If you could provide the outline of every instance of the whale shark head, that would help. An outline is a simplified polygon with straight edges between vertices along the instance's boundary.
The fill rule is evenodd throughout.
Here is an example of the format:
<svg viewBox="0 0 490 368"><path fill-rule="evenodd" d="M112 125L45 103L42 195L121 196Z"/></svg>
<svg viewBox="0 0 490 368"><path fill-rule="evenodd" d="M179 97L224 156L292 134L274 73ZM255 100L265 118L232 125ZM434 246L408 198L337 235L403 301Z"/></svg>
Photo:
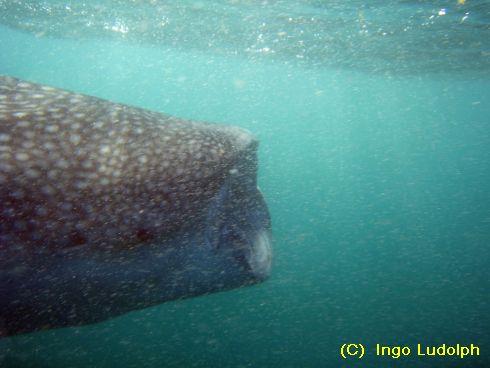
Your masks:
<svg viewBox="0 0 490 368"><path fill-rule="evenodd" d="M147 247L141 247L133 252L133 257L138 257L144 260L145 267L151 268L160 281L158 290L154 291L155 298L162 300L173 300L253 284L264 280L270 275L272 259L271 221L267 205L256 183L257 173L257 158L256 154L258 142L247 132L237 129L232 133L240 135L235 147L240 146L241 154L237 156L232 165L218 175L220 184L214 194L202 208L194 213L195 218L172 235ZM241 138L246 138L246 142L242 142Z"/></svg>

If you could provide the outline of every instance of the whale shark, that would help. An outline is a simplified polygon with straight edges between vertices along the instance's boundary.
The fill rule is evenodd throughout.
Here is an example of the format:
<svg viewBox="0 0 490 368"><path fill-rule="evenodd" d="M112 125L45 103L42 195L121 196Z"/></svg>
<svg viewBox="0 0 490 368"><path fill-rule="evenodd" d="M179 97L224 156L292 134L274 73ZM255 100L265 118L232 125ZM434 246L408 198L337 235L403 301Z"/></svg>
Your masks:
<svg viewBox="0 0 490 368"><path fill-rule="evenodd" d="M0 76L0 337L43 330L96 323L129 312L165 302L258 283L269 277L272 261L271 218L265 201L257 185L257 156L258 140L247 130L233 126L191 121L7 76Z"/></svg>

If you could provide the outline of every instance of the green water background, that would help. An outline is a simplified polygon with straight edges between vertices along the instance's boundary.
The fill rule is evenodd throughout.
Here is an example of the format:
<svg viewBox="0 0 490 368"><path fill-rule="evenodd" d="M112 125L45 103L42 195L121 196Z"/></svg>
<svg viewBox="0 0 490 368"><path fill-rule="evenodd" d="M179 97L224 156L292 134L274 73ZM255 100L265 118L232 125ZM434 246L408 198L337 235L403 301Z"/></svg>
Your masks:
<svg viewBox="0 0 490 368"><path fill-rule="evenodd" d="M261 139L259 183L272 212L274 238L274 261L272 278L260 285L157 306L96 325L38 333L0 340L4 367L388 367L489 367L490 359L490 79L481 75L414 73L406 76L331 68L307 68L281 61L258 61L162 47L142 46L107 40L66 40L43 38L0 27L0 73L188 118L233 124L248 128ZM461 343L480 345L482 356L470 359L405 357L397 360L374 355L375 344L415 347L417 343L432 345ZM361 360L343 360L338 352L343 343L364 343L367 356Z"/></svg>

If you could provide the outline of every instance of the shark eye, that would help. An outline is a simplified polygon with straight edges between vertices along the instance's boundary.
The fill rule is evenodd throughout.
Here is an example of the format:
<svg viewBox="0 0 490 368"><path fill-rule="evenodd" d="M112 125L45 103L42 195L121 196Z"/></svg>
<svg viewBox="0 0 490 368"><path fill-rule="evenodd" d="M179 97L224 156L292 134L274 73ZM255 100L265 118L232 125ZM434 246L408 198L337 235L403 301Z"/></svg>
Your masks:
<svg viewBox="0 0 490 368"><path fill-rule="evenodd" d="M148 241L154 238L154 236L152 232L144 228L139 228L136 233L136 237L139 241L143 242Z"/></svg>
<svg viewBox="0 0 490 368"><path fill-rule="evenodd" d="M82 245L87 243L87 239L85 235L78 231L73 231L70 235L70 241L72 245L77 246Z"/></svg>

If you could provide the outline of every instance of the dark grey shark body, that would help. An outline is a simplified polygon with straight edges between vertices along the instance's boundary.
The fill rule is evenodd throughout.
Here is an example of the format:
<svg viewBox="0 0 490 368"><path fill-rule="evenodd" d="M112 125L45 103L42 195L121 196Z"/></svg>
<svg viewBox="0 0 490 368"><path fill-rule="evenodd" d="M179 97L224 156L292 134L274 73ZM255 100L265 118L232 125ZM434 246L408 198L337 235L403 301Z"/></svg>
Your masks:
<svg viewBox="0 0 490 368"><path fill-rule="evenodd" d="M257 142L247 131L234 127L185 121L158 113L114 103L8 77L0 77L0 337L42 329L91 323L169 300L237 287L263 280L270 273L271 255L270 219L266 205L256 185L257 162L256 157Z"/></svg>

